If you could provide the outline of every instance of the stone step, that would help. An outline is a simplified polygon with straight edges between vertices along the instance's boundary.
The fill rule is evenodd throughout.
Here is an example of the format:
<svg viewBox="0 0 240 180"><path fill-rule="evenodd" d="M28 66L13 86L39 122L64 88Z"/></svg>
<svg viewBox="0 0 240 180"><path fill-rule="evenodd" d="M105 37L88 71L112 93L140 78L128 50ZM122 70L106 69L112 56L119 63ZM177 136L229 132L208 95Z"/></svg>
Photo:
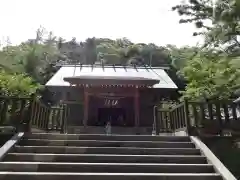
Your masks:
<svg viewBox="0 0 240 180"><path fill-rule="evenodd" d="M45 163L39 162L0 162L0 171L35 172L95 172L95 173L99 172L112 173L137 173L141 172L148 173L213 173L214 171L213 166L208 164L149 164L127 163L63 163L43 162Z"/></svg>
<svg viewBox="0 0 240 180"><path fill-rule="evenodd" d="M167 173L67 173L57 172L53 173L53 172L49 173L43 172L0 172L0 180L54 180L67 180L65 179L69 178L72 180L80 180L78 179L85 180L138 180L222 180L221 176L219 174L213 173L203 173L205 174L194 173L190 174L186 173L175 174Z"/></svg>
<svg viewBox="0 0 240 180"><path fill-rule="evenodd" d="M23 137L26 139L42 139L61 140L104 140L123 141L162 141L181 142L190 142L190 138L187 136L159 136L139 135L112 135L108 136L103 134L61 134L51 133L53 134L47 133L37 133L33 134L27 134Z"/></svg>
<svg viewBox="0 0 240 180"><path fill-rule="evenodd" d="M20 145L25 146L31 145L32 146L80 146L107 147L139 147L158 148L195 148L194 144L190 142L174 142L154 141L114 141L94 140L56 140L38 139L31 139L27 140L24 140L20 141Z"/></svg>
<svg viewBox="0 0 240 180"><path fill-rule="evenodd" d="M4 161L25 161L53 162L76 162L97 163L172 163L193 164L202 164L207 163L206 158L202 156L192 155L119 155L99 154L50 154L28 153L9 153L4 159Z"/></svg>
<svg viewBox="0 0 240 180"><path fill-rule="evenodd" d="M200 155L200 151L198 149L192 148L146 148L126 147L81 147L61 146L15 146L15 147L12 152L23 153L44 153L65 154L122 154L143 155Z"/></svg>

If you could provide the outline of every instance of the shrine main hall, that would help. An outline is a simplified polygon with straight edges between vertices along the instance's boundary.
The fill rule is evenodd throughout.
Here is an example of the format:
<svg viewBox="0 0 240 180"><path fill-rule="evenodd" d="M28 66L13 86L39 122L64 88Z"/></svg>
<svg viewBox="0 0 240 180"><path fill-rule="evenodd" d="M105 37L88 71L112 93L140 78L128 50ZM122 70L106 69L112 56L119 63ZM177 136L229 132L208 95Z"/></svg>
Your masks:
<svg viewBox="0 0 240 180"><path fill-rule="evenodd" d="M46 84L47 89L52 92L52 99L56 105L63 103L67 105L67 127L70 133L81 133L82 129L100 133L104 131L104 128L107 122L111 123L113 131L123 131L128 135L134 128L150 135L154 121L154 106L161 102L161 100L169 97L177 91L177 87L166 72L167 68L160 67L138 66L122 66L88 65L79 65L62 65L58 71L54 75Z"/></svg>

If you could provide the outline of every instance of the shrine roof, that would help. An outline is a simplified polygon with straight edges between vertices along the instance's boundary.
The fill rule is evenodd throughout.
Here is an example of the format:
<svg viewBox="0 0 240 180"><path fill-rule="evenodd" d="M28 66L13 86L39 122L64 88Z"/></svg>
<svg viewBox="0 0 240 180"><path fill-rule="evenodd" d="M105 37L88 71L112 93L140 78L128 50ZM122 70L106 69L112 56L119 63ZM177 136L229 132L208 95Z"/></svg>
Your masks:
<svg viewBox="0 0 240 180"><path fill-rule="evenodd" d="M69 80L84 79L85 84L89 79L89 81L99 79L104 79L104 81L109 80L113 81L115 79L117 83L125 80L138 81L142 80L145 81L149 80L150 81L155 81L155 85L153 85L153 88L158 88L177 89L177 87L162 67L136 66L135 67L131 66L112 66L90 65L69 65L67 66L62 66L55 74L46 84L46 86L70 86Z"/></svg>

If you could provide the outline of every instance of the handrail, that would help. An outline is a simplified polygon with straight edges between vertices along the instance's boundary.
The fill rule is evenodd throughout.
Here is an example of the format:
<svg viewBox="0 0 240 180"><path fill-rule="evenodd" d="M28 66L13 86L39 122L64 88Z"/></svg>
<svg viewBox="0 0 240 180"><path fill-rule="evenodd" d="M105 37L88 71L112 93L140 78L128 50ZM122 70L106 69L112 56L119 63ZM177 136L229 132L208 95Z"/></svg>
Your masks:
<svg viewBox="0 0 240 180"><path fill-rule="evenodd" d="M0 95L0 99L12 99L10 100L14 99L15 101L15 99L19 100L26 99L24 100L29 100L33 98L29 97L23 97L9 96L4 96Z"/></svg>
<svg viewBox="0 0 240 180"><path fill-rule="evenodd" d="M183 102L179 104L178 104L171 109L170 111L173 111L178 108L183 106L184 104L184 102Z"/></svg>
<svg viewBox="0 0 240 180"><path fill-rule="evenodd" d="M234 102L234 99L221 99L213 100L215 99L211 100L206 100L202 101L200 100L193 101L195 100L188 100L189 103L197 103L195 104L202 103L217 103L215 102L220 103L229 103Z"/></svg>
<svg viewBox="0 0 240 180"><path fill-rule="evenodd" d="M224 165L213 153L199 138L192 136L190 136L191 140L195 145L208 160L214 167L217 172L222 176L224 180L238 180L234 176Z"/></svg>
<svg viewBox="0 0 240 180"><path fill-rule="evenodd" d="M16 134L3 145L0 149L0 161L4 160L3 159L12 148L23 138L24 134L24 132L20 132Z"/></svg>

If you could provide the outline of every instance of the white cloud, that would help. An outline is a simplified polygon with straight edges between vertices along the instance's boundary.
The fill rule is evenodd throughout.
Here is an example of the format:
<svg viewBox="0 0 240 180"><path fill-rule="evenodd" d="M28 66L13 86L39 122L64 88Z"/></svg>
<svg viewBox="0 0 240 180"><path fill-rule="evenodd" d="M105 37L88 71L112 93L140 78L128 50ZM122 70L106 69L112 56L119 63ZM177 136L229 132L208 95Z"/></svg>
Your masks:
<svg viewBox="0 0 240 180"><path fill-rule="evenodd" d="M50 31L53 31L55 35L68 39L75 37L79 40L84 40L89 37L105 37L114 38L126 37L135 42L141 42L148 43L152 42L160 45L171 44L175 44L179 46L184 45L193 45L200 40L191 36L194 29L193 25L182 25L178 24L179 17L176 12L171 11L172 6L179 3L182 0L170 0L166 1L160 0L20 0L0 0L0 20L1 24L0 31L0 36L5 37L9 36L12 43L18 43L27 39L35 37L35 30L41 25Z"/></svg>

